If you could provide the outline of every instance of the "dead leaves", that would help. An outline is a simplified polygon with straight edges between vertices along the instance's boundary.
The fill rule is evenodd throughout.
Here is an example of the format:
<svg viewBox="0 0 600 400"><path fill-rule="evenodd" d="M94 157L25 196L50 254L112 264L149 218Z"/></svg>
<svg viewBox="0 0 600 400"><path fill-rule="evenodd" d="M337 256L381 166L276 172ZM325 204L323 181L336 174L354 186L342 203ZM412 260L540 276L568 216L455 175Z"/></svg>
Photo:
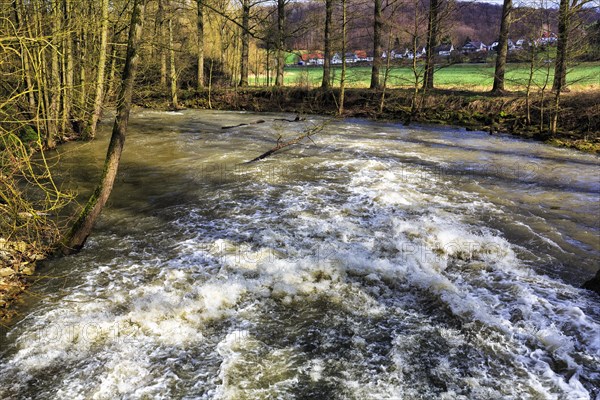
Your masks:
<svg viewBox="0 0 600 400"><path fill-rule="evenodd" d="M10 304L14 302L22 292L26 290L28 284L26 278L35 272L35 263L40 260L44 259L45 255L38 249L35 243L30 244L20 241L9 241L0 237L0 320L5 320L10 318L14 313L9 308Z"/></svg>

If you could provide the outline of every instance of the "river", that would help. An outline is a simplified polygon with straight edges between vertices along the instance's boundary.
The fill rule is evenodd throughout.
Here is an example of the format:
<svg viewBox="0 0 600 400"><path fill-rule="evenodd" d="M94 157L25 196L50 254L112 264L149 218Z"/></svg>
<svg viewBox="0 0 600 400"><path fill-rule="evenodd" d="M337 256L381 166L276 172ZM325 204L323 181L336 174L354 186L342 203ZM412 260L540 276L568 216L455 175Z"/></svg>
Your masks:
<svg viewBox="0 0 600 400"><path fill-rule="evenodd" d="M122 165L111 200L82 252L45 263L17 322L2 332L0 368L0 399L14 399L600 399L600 297L577 287L594 274L600 263L600 163L598 157L518 139L444 127L416 126L361 120L328 121L314 139L253 164L242 164L274 146L279 135L287 139L327 118L310 116L303 122L284 122L293 115L188 110L173 112L141 110L132 114ZM60 182L86 196L98 179L111 127L107 117L97 141L70 144L60 147ZM260 120L266 122L228 129L220 127Z"/></svg>

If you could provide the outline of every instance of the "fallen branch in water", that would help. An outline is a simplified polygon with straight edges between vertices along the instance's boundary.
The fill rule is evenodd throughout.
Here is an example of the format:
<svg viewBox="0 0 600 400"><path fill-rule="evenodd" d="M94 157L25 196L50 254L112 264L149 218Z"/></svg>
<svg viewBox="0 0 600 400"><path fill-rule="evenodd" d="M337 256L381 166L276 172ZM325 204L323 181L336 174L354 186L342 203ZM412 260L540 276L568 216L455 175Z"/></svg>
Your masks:
<svg viewBox="0 0 600 400"><path fill-rule="evenodd" d="M292 122L296 122L305 121L305 118L301 118L300 115L297 115L294 120L283 118L277 118L273 120L275 121Z"/></svg>
<svg viewBox="0 0 600 400"><path fill-rule="evenodd" d="M255 162L261 160L270 156L274 153L282 149L298 143L305 139L308 139L312 141L312 136L322 131L329 122L329 120L320 124L312 126L306 130L299 136L293 139L286 142L281 142L281 136L278 138L277 145L272 148L259 156L245 163L247 164Z"/></svg>
<svg viewBox="0 0 600 400"><path fill-rule="evenodd" d="M229 126L224 126L220 128L222 129L230 129L238 127L245 126L252 124L260 124L266 122L263 120L257 120L257 121L250 123L242 123L237 125Z"/></svg>

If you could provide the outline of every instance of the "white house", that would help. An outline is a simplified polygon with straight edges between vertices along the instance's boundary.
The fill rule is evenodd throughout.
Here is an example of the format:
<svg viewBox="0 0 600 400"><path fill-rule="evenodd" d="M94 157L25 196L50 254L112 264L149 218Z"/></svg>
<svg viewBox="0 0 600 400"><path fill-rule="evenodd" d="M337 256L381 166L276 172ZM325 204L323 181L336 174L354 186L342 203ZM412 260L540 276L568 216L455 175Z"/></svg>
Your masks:
<svg viewBox="0 0 600 400"><path fill-rule="evenodd" d="M462 49L463 53L467 53L478 52L487 51L488 47L483 43L479 41L470 41L464 45Z"/></svg>
<svg viewBox="0 0 600 400"><path fill-rule="evenodd" d="M448 44L450 45L441 45L436 47L435 51L437 52L439 56L445 57L449 57L450 56L452 51L454 51L454 48L452 44Z"/></svg>
<svg viewBox="0 0 600 400"><path fill-rule="evenodd" d="M403 53L400 52L395 50L391 50L390 53L390 54L393 59L402 59L403 57Z"/></svg>
<svg viewBox="0 0 600 400"><path fill-rule="evenodd" d="M516 47L514 43L511 39L508 39L508 51L512 51L516 50Z"/></svg>
<svg viewBox="0 0 600 400"><path fill-rule="evenodd" d="M507 46L508 52L513 51L522 48L522 45L518 45L519 41L518 40L516 45L511 39L508 39ZM489 50L498 52L499 41L495 41L486 48Z"/></svg>
<svg viewBox="0 0 600 400"><path fill-rule="evenodd" d="M356 63L358 60L357 56L352 52L349 52L345 54L346 59L346 63Z"/></svg>
<svg viewBox="0 0 600 400"><path fill-rule="evenodd" d="M407 48L401 58L400 56L399 58L415 59L415 56L411 50L408 49ZM421 58L425 56L426 54L426 49L424 46L421 50L417 50L416 57L417 58Z"/></svg>
<svg viewBox="0 0 600 400"><path fill-rule="evenodd" d="M301 59L299 63L301 65L323 65L324 63L324 56L320 53L306 53L301 55Z"/></svg>
<svg viewBox="0 0 600 400"><path fill-rule="evenodd" d="M350 53L346 53L346 63L353 63L357 62L357 58L355 54L348 52ZM332 57L331 62L333 64L342 64L342 57L339 53L335 53Z"/></svg>

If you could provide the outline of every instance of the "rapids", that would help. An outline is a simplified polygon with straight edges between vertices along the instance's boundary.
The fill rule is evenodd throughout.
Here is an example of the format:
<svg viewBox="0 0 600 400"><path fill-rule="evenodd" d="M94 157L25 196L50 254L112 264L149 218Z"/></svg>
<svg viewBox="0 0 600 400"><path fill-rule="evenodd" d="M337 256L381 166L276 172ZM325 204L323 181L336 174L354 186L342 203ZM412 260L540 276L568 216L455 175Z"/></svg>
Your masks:
<svg viewBox="0 0 600 400"><path fill-rule="evenodd" d="M189 110L174 113L144 110L133 113L119 176L110 201L84 250L73 256L52 260L42 269L18 321L1 332L0 399L600 399L600 298L578 288L600 265L600 161L594 156L522 140L444 127L414 126L358 120L329 121L315 139L254 164L243 164L274 145L279 135L289 138L326 118L311 116L303 123L276 121L291 115ZM65 187L76 188L84 200L99 177L111 125L108 117L97 142L68 144L60 148L60 180ZM220 127L260 120L267 122L224 130Z"/></svg>

